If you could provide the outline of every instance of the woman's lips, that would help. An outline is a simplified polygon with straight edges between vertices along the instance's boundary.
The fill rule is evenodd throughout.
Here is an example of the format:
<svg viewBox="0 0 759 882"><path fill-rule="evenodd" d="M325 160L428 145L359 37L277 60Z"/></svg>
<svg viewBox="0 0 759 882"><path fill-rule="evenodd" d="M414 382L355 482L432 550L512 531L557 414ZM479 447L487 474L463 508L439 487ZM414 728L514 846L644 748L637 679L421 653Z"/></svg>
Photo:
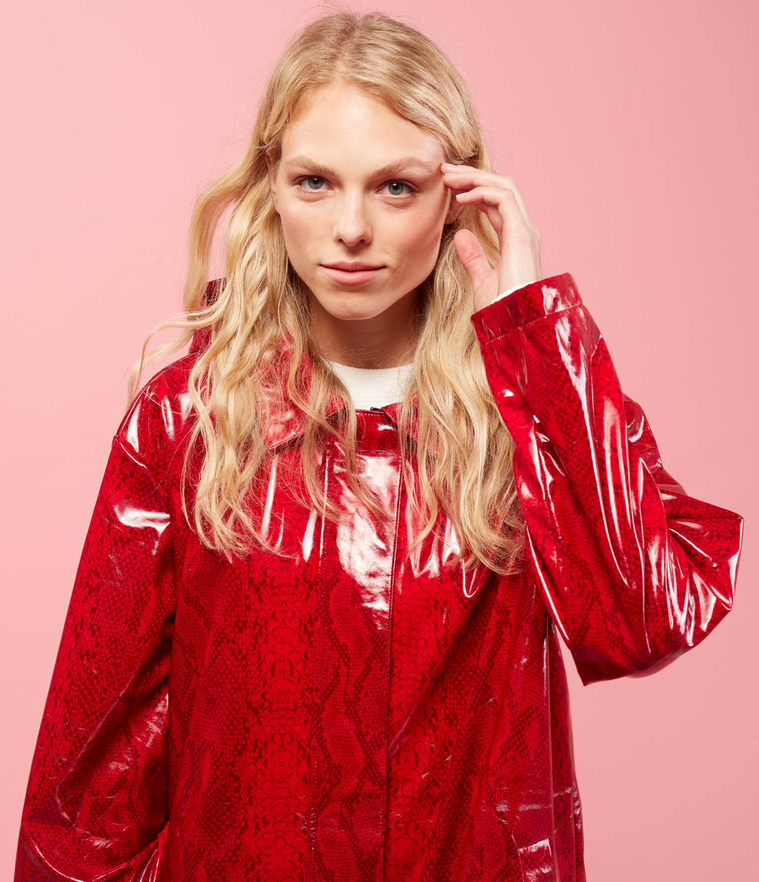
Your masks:
<svg viewBox="0 0 759 882"><path fill-rule="evenodd" d="M337 269L332 267L321 265L327 274L336 282L346 285L358 285L369 281L385 268L379 267L375 269L350 271Z"/></svg>

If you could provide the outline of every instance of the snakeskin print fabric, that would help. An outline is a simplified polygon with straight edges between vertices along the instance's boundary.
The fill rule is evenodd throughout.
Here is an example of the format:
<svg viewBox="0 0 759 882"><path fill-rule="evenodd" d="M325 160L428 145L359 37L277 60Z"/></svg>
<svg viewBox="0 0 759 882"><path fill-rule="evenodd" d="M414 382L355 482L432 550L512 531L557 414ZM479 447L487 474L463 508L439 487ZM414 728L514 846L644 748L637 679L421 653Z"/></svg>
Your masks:
<svg viewBox="0 0 759 882"><path fill-rule="evenodd" d="M642 407L622 392L607 347L569 272L524 286L471 315L492 394L516 446L514 470L527 528L527 560L522 573L504 577L482 567L470 571L446 565L459 546L442 513L439 536L430 535L407 561L403 554L420 527L405 495L399 447L397 404L357 412L360 468L394 517L379 524L350 492L333 438L325 445L319 465L328 494L348 515L339 526L294 503L282 476L298 474L299 411L291 404L268 416L265 437L273 463L261 500L266 535L289 559L258 551L231 561L204 548L183 518L178 482L192 413L186 379L204 339L146 383L115 433L78 567L30 771L16 857L15 882L94 880L114 882L230 882L282 880L381 882L584 882L583 832L562 641L584 683L652 674L704 640L732 608L744 525L741 515L690 496L665 469Z"/></svg>

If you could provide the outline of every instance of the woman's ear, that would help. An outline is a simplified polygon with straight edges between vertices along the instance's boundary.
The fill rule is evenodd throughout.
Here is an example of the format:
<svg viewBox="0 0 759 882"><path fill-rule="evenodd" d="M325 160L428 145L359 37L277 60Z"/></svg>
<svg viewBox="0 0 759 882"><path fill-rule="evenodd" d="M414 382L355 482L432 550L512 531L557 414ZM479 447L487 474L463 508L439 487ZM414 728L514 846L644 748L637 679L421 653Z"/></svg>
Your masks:
<svg viewBox="0 0 759 882"><path fill-rule="evenodd" d="M279 213L278 202L277 204L276 181L276 172L273 161L268 153L264 153L267 166L269 181L269 187L275 210Z"/></svg>

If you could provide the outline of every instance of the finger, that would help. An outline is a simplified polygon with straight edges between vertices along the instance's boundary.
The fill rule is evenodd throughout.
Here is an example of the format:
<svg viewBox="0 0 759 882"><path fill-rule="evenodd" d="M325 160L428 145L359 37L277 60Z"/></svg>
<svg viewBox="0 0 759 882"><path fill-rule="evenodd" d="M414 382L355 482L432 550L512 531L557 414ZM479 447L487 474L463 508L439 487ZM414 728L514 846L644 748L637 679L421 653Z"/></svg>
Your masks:
<svg viewBox="0 0 759 882"><path fill-rule="evenodd" d="M482 207L496 230L500 241L504 231L511 236L519 235L531 232L525 223L515 196L511 190L498 187L477 186L456 196L458 204L474 204Z"/></svg>
<svg viewBox="0 0 759 882"><path fill-rule="evenodd" d="M499 241L502 245L504 230L504 222L503 217L497 205L490 202L485 202L478 198L466 198L471 191L462 194L461 200L457 197L456 201L463 207L467 205L473 205L480 209L487 216L497 235Z"/></svg>
<svg viewBox="0 0 759 882"><path fill-rule="evenodd" d="M455 232L454 241L461 261L473 282L473 286L477 289L492 274L492 268L484 251L476 236L469 230L464 228Z"/></svg>
<svg viewBox="0 0 759 882"><path fill-rule="evenodd" d="M464 189L468 186L487 185L509 190L513 193L524 222L529 228L534 229L525 205L524 200L518 188L511 178L490 173L477 169L473 169L467 172L461 172L445 173L444 182L448 185L448 178L454 178L451 182L458 191Z"/></svg>
<svg viewBox="0 0 759 882"><path fill-rule="evenodd" d="M468 185L472 186L479 185L489 185L511 190L513 193L525 224L531 229L535 229L529 216L521 193L512 178L472 168L460 171L458 166L455 172L444 172L444 183L457 190L465 189Z"/></svg>

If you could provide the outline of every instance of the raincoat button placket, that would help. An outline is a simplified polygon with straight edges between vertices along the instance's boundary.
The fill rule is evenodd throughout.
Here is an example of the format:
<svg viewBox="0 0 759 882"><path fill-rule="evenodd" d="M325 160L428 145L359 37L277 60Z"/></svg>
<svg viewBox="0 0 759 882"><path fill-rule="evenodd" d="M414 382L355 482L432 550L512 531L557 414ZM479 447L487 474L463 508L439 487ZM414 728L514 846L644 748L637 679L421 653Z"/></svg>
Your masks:
<svg viewBox="0 0 759 882"><path fill-rule="evenodd" d="M390 629L398 536L397 522L400 488L397 435L381 427L395 422L381 407L371 409L384 414L384 422L359 417L357 451L364 477L396 515L387 521L377 521L355 498L346 483L343 462L331 454L327 457L325 487L331 501L356 513L339 527L330 521L323 523L314 623L313 670L313 718L311 744L310 785L311 813L308 827L311 840L311 852L307 879L319 879L327 866L337 873L336 878L358 878L382 882L387 780L387 739L390 689Z"/></svg>

